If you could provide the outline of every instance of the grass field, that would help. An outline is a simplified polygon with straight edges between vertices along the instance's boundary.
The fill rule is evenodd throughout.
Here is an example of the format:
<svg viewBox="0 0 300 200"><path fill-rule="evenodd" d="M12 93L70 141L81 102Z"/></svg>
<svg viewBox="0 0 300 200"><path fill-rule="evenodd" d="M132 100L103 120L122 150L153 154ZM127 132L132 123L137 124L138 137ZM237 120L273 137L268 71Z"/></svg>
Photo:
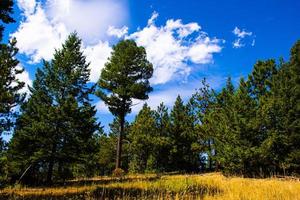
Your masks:
<svg viewBox="0 0 300 200"><path fill-rule="evenodd" d="M271 179L253 179L234 177L226 177L218 173L200 175L145 175L130 175L122 178L106 177L97 177L90 179L82 179L70 181L63 186L37 188L15 187L6 188L0 191L0 199L58 199L199 199L210 200L214 199L219 200L252 200L256 199L269 200L300 200L300 181L294 180L269 178Z"/></svg>

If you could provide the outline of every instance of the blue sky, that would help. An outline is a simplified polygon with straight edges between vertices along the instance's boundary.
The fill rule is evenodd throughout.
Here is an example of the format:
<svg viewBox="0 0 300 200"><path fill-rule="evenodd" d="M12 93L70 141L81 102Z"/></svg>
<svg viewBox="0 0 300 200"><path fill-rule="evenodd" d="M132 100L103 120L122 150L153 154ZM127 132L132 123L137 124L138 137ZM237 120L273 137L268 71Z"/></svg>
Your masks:
<svg viewBox="0 0 300 200"><path fill-rule="evenodd" d="M249 1L235 0L222 1L218 0L166 0L162 1L154 0L141 1L137 0L128 1L124 0L16 0L14 16L17 22L6 27L5 38L16 37L20 51L18 57L26 71L20 78L30 85L34 79L35 70L41 66L41 59L51 60L54 48L58 48L70 32L77 31L83 42L83 50L91 64L91 82L95 82L99 76L102 67L110 53L112 45L122 38L134 39L139 44L146 48L148 58L154 65L154 77L150 80L154 89L147 103L154 108L163 100L170 108L179 93L186 101L196 88L200 88L200 80L205 77L213 88L217 90L223 86L227 77L231 76L235 82L250 73L255 62L259 59L277 58L281 57L288 59L290 47L300 38L300 1L294 0L253 0ZM97 116L107 131L108 124L113 118L103 103L95 97L94 102L98 110ZM132 120L144 102L134 101L139 104L134 107L132 112L127 119Z"/></svg>

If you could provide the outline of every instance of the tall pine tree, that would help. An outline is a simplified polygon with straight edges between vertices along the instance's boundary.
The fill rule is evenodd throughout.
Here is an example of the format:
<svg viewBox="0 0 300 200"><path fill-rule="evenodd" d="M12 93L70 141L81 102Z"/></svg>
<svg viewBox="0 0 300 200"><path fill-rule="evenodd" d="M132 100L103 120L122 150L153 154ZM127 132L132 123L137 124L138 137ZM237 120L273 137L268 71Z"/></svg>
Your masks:
<svg viewBox="0 0 300 200"><path fill-rule="evenodd" d="M76 34L71 34L59 50L55 51L54 57L51 62L44 62L43 69L38 69L33 86L30 90L32 94L28 101L22 107L22 114L18 120L16 129L10 144L9 154L12 165L12 174L19 177L24 171L29 170L24 178L24 181L33 182L30 179L51 183L54 175L56 180L68 178L80 174L80 171L87 172L85 168L89 166L90 156L97 152L97 144L95 135L99 127L95 117L96 110L90 103L89 95L93 90L86 84L89 80L89 65L86 61L81 50L81 41Z"/></svg>
<svg viewBox="0 0 300 200"><path fill-rule="evenodd" d="M16 39L12 39L6 44L2 43L4 27L4 24L12 23L14 20L11 15L13 14L13 0L5 0L0 2L0 187L2 182L6 181L7 177L7 159L5 155L6 145L2 137L6 133L10 133L12 129L17 112L12 110L23 101L25 97L25 94L20 94L20 89L24 87L24 83L18 80L17 76L24 71L18 65L19 63L16 57L18 50L16 46Z"/></svg>
<svg viewBox="0 0 300 200"><path fill-rule="evenodd" d="M125 116L131 111L132 99L139 99L143 100L148 99L148 93L152 91L149 81L153 73L153 67L146 57L146 52L144 47L138 47L134 41L130 40L119 41L121 42L114 46L112 54L101 73L98 83L99 89L96 93L108 106L113 115L119 118L120 126L120 132L118 136L116 164L116 169L121 168L122 145L124 132Z"/></svg>

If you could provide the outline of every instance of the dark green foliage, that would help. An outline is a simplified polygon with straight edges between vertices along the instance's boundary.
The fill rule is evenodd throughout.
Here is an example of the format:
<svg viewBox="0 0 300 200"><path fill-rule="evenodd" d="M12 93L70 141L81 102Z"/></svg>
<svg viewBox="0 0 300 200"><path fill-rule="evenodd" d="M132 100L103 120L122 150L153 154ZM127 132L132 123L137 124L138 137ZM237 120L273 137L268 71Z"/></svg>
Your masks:
<svg viewBox="0 0 300 200"><path fill-rule="evenodd" d="M17 76L23 72L22 68L18 66L19 62L16 58L18 51L16 44L16 39L12 38L7 44L0 43L0 188L7 181L8 169L8 165L6 153L6 145L2 138L3 134L10 134L16 118L18 113L14 110L24 99L26 94L21 94L20 91L24 86L24 83L18 80ZM3 33L4 29L3 23L7 24L15 21L11 16L13 12L13 1L8 0L4 0L0 2L0 42L2 42Z"/></svg>
<svg viewBox="0 0 300 200"><path fill-rule="evenodd" d="M159 139L156 141L158 141L156 147L157 152L156 153L156 163L157 165L155 170L160 172L167 171L171 171L172 168L170 160L170 151L172 148L172 142L170 136L170 126L171 128L170 116L168 112L168 108L162 103L157 107L157 109L154 114L155 120L156 134Z"/></svg>
<svg viewBox="0 0 300 200"><path fill-rule="evenodd" d="M44 67L37 70L36 79L30 89L32 94L28 101L22 105L22 114L17 121L16 129L9 147L10 170L12 175L12 179L19 178L28 167L29 169L23 179L27 183L34 183L38 181L51 183L54 177L55 180L63 179L81 175L94 175L92 169L97 162L93 155L97 153L97 136L95 135L99 129L95 116L96 110L91 104L88 96L93 90L87 86L89 75L88 65L80 49L81 42L78 38L76 34L71 34L63 45L61 50L55 50L54 59L50 62L44 62Z"/></svg>
<svg viewBox="0 0 300 200"><path fill-rule="evenodd" d="M13 4L14 6L13 0L1 0L0 3L0 35L0 42L2 39L3 35L4 27L2 23L8 24L9 23L15 22L11 15L13 14Z"/></svg>
<svg viewBox="0 0 300 200"><path fill-rule="evenodd" d="M129 132L128 138L130 142L130 157L131 155L129 166L129 170L132 172L139 172L139 173L147 171L154 171L157 167L158 140L160 139L157 134L154 112L151 109L146 103L141 110L136 117L136 118L130 129L130 134Z"/></svg>
<svg viewBox="0 0 300 200"><path fill-rule="evenodd" d="M129 150L130 156L129 171L134 172L158 172L167 171L171 168L170 163L170 151L172 147L172 143L169 130L170 126L170 120L168 112L166 107L162 104L154 111L145 103L143 107L132 124L128 137L130 143Z"/></svg>
<svg viewBox="0 0 300 200"><path fill-rule="evenodd" d="M252 73L249 75L248 80L241 79L239 86L235 90L229 78L226 86L215 97L208 95L202 96L208 96L210 100L208 104L203 103L203 97L196 94L198 100L194 97L192 104L196 114L198 126L198 130L202 136L211 138L205 144L212 144L211 148L206 150L209 162L212 156L213 168L216 170L220 169L229 173L242 174L250 176L268 176L274 174L284 174L299 173L299 67L300 44L298 41L292 49L290 61L286 63L282 61L277 66L274 60L258 61L255 65ZM210 152L212 147L213 153Z"/></svg>
<svg viewBox="0 0 300 200"><path fill-rule="evenodd" d="M120 168L121 164L122 146L122 138L124 134L125 115L131 111L132 99L139 99L143 100L148 99L148 93L152 91L149 81L153 73L153 66L147 59L144 47L138 47L134 41L130 40L125 40L120 42L114 46L112 54L101 73L98 85L100 88L96 93L108 106L113 115L117 116L120 121L120 132L118 136L116 168Z"/></svg>
<svg viewBox="0 0 300 200"><path fill-rule="evenodd" d="M282 173L300 173L300 164L299 160L300 150L300 119L300 105L299 101L300 93L300 83L299 79L300 71L300 42L298 41L294 46L291 51L290 61L285 63L282 61L278 72L274 77L272 81L272 87L268 95L264 98L260 109L263 115L262 118L264 119L263 124L265 128L265 140L262 145L262 154L264 158L270 161L266 167L271 168Z"/></svg>
<svg viewBox="0 0 300 200"><path fill-rule="evenodd" d="M163 103L154 111L145 103L143 107L132 124L130 130L128 137L130 144L129 150L130 156L129 171L141 173L146 172L182 171L197 171L199 166L199 150L195 148L197 141L197 137L194 130L193 119L189 112L189 106L183 104L183 103L179 95L171 114L168 113L168 110Z"/></svg>
<svg viewBox="0 0 300 200"><path fill-rule="evenodd" d="M214 137L212 129L214 127L210 127L210 123L209 123L207 118L209 112L212 111L216 97L215 91L211 89L205 79L202 80L202 85L193 95L189 102L189 106L191 114L194 118L194 123L197 140L194 141L193 148L199 152L200 158L200 169L203 171L207 170L212 171L213 165L213 155L216 151L213 149Z"/></svg>
<svg viewBox="0 0 300 200"><path fill-rule="evenodd" d="M15 113L10 111L25 99L25 94L22 94L18 91L24 87L24 83L20 81L16 78L16 75L20 74L24 71L18 66L19 62L15 57L18 51L16 47L16 40L12 39L8 44L0 44L1 47L0 52L0 67L1 65L0 72L0 151L1 149L1 135L6 131L10 131L13 124L14 115Z"/></svg>
<svg viewBox="0 0 300 200"><path fill-rule="evenodd" d="M192 116L189 111L189 107L184 104L180 96L178 96L172 109L170 115L170 138L172 143L172 148L170 152L170 158L171 162L172 170L189 171L196 171L199 166L199 155L198 151L194 151L193 145L197 140L197 135L194 128L194 121Z"/></svg>

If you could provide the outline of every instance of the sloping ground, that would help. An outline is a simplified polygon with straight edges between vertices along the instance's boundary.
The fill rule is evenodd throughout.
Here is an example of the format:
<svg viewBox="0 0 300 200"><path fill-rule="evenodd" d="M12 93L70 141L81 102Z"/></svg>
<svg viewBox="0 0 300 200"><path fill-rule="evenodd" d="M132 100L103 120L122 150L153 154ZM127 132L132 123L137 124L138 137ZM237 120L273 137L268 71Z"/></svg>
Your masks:
<svg viewBox="0 0 300 200"><path fill-rule="evenodd" d="M97 177L90 179L72 180L62 187L42 188L27 188L23 187L15 188L7 188L0 191L0 199L29 199L80 199L201 199L208 200L212 199L225 200L252 200L256 199L277 200L300 200L300 182L296 180L270 179L250 179L234 177L228 178L216 173L201 175L165 175L161 176L155 175L146 175L126 176L122 178L102 177Z"/></svg>

